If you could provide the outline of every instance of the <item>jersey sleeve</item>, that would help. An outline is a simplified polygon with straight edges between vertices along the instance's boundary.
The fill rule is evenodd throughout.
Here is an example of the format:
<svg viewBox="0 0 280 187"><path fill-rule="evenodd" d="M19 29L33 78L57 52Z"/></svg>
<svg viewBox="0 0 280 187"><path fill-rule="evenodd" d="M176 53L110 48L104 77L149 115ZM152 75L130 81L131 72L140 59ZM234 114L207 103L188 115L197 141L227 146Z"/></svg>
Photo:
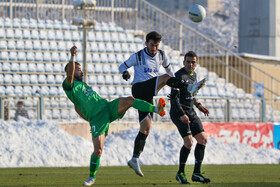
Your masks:
<svg viewBox="0 0 280 187"><path fill-rule="evenodd" d="M135 53L129 57L126 61L119 66L119 72L122 73L128 69L129 68L137 64L137 53Z"/></svg>
<svg viewBox="0 0 280 187"><path fill-rule="evenodd" d="M172 70L170 62L168 57L164 52L163 54L163 62L162 66L164 67L166 72L171 76L174 77L174 74Z"/></svg>
<svg viewBox="0 0 280 187"><path fill-rule="evenodd" d="M74 83L70 84L67 82L67 79L65 79L62 84L63 89L66 91L71 91L73 87Z"/></svg>

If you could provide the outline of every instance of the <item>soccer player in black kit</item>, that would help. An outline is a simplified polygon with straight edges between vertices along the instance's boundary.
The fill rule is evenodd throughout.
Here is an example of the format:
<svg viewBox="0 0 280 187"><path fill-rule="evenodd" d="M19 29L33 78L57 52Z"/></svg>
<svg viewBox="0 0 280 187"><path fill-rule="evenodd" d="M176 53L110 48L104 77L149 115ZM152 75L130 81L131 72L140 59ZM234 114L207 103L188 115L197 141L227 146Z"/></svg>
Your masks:
<svg viewBox="0 0 280 187"><path fill-rule="evenodd" d="M192 181L200 182L205 183L209 183L210 179L203 177L200 170L204 156L204 152L207 141L207 139L200 119L197 115L193 107L195 106L208 117L209 111L191 95L184 90L180 89L172 88L171 93L169 96L171 103L170 116L172 121L177 127L184 141L184 145L182 147L180 151L179 164L179 169L176 178L181 184L191 184L187 181L184 169L185 169L185 165L193 143L192 135L197 141L194 154L195 156L195 163L194 170L192 176ZM184 67L179 70L175 73L175 77L181 80L185 83L189 84L193 84L197 82L197 77L194 71L198 63L198 58L194 51L189 51L185 56L183 61Z"/></svg>

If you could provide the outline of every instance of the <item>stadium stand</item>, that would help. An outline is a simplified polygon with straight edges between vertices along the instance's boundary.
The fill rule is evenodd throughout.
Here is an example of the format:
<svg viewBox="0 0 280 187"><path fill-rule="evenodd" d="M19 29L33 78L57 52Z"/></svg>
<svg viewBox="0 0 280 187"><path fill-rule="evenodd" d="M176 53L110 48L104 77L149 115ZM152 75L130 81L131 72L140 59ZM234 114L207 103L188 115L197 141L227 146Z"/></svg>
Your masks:
<svg viewBox="0 0 280 187"><path fill-rule="evenodd" d="M11 96L24 96L24 98L35 96L44 96L45 111L44 115L47 119L64 120L77 117L70 102L65 99L65 95L61 87L62 82L65 76L64 67L69 58L69 50L74 44L81 50L78 52L77 61L82 63L82 34L77 27L66 21L52 20L14 19L0 18L0 22L4 23L4 27L0 27L0 47L1 51L0 56L0 95ZM133 36L134 35L112 23L105 23L97 23L94 30L88 31L88 46L87 56L88 84L93 87L101 96L109 98L131 95L130 83L123 80L118 72L118 65L128 58L132 53L137 51L144 47L144 40ZM225 79L218 76L215 72L211 72L203 67L197 67L198 79L207 78L207 86L201 89L198 95L206 105L212 115L207 119L198 112L198 114L203 120L216 121L224 121L226 118L226 98L231 99L231 117L233 121L257 121L261 118L259 113L254 112L256 108L260 108L260 102L252 104L250 101L245 102L242 98L252 98L252 94L246 94L244 90L236 87L231 83L226 83ZM183 57L176 51L167 46L162 45L170 57L170 61L175 71L181 68L181 64ZM279 111L275 111L267 104L267 119L274 121L279 120ZM37 100L34 105L30 104L26 105L32 112L31 119L36 119L38 115L36 106ZM135 119L137 114L134 110L130 110L126 116L125 114L125 119ZM171 90L166 87L160 91L159 96L167 96ZM215 98L222 98L225 100L216 102ZM13 106L15 101L11 101L10 106ZM163 120L168 118L167 114ZM164 73L162 68L160 73Z"/></svg>

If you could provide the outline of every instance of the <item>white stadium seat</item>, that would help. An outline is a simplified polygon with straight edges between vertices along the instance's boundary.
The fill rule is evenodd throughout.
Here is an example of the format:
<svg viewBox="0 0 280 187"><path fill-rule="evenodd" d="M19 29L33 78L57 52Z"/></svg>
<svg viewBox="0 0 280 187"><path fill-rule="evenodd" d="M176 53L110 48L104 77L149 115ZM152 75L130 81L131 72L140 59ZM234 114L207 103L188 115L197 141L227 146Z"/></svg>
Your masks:
<svg viewBox="0 0 280 187"><path fill-rule="evenodd" d="M27 72L28 71L28 67L26 63L20 63L19 71L22 72ZM25 54L25 53L24 52L24 54Z"/></svg>
<svg viewBox="0 0 280 187"><path fill-rule="evenodd" d="M14 39L14 31L11 29L7 29L6 32L6 39Z"/></svg>
<svg viewBox="0 0 280 187"><path fill-rule="evenodd" d="M8 52L4 51L3 50L0 54L0 56L1 60L5 61L9 59L9 55Z"/></svg>
<svg viewBox="0 0 280 187"><path fill-rule="evenodd" d="M31 39L35 40L39 39L39 32L36 30L32 30L31 33Z"/></svg>

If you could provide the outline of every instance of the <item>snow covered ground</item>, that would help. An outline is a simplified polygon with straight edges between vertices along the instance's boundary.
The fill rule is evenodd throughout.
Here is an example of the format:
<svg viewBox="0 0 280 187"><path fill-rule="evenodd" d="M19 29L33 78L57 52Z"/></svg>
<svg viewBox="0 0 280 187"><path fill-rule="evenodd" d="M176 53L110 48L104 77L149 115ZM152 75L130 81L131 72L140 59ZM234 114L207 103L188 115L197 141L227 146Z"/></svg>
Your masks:
<svg viewBox="0 0 280 187"><path fill-rule="evenodd" d="M60 128L56 122L36 121L31 121L23 119L19 122L13 121L8 122L0 120L0 168L11 167L29 167L52 166L88 166L90 157L93 150L92 142L77 136L72 136ZM225 144L216 139L209 137L204 162L206 164L280 164L280 150L272 149L256 149L244 144ZM179 151L183 142L177 130L169 131L158 130L152 128L151 133L148 138L145 149L140 158L141 164L148 165L178 165ZM119 133L109 134L105 142L104 151L101 160L101 165L106 166L121 165L125 165L132 155L134 139L138 131L137 127ZM193 149L186 164L194 164Z"/></svg>

